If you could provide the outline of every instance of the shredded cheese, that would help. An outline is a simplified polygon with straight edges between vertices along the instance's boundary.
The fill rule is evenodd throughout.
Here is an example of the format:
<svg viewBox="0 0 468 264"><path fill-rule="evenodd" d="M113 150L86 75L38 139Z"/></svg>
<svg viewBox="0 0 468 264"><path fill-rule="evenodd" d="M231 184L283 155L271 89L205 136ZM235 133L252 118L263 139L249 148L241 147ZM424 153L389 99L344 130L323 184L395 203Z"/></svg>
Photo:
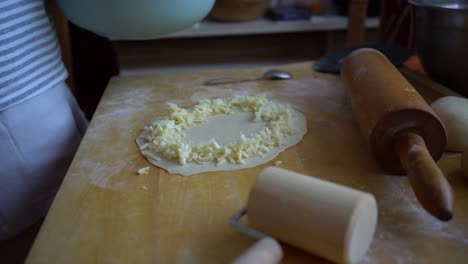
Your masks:
<svg viewBox="0 0 468 264"><path fill-rule="evenodd" d="M144 168L140 168L138 171L139 176L140 175L149 174L150 168L151 167L142 167Z"/></svg>
<svg viewBox="0 0 468 264"><path fill-rule="evenodd" d="M294 130L292 125L290 107L270 101L263 96L238 96L230 98L220 98L209 100L204 100L195 105L191 110L182 108L174 104L169 104L170 114L169 118L155 121L144 128L148 133L147 142L139 148L145 156L151 159L158 160L162 157L172 160L176 160L182 165L189 163L203 164L213 162L217 165L225 163L242 164L251 157L262 157L273 148L281 146L285 138L292 134ZM236 111L249 111L255 114L254 122L266 122L268 125L249 137L242 134L239 140L221 146L214 138L208 142L192 146L183 140L186 131L193 125L207 122L212 116L221 114L230 115Z"/></svg>

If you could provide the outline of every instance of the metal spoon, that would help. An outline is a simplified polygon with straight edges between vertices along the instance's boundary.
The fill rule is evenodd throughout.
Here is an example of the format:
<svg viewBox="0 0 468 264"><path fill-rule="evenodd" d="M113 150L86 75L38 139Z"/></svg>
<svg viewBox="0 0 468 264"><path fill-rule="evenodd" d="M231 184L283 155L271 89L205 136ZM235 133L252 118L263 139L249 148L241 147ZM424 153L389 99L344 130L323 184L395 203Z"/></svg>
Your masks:
<svg viewBox="0 0 468 264"><path fill-rule="evenodd" d="M207 80L204 84L207 85L213 85L230 83L243 82L255 81L264 80L283 80L290 79L292 78L292 74L288 72L280 70L274 69L265 72L261 77L255 78L216 78Z"/></svg>

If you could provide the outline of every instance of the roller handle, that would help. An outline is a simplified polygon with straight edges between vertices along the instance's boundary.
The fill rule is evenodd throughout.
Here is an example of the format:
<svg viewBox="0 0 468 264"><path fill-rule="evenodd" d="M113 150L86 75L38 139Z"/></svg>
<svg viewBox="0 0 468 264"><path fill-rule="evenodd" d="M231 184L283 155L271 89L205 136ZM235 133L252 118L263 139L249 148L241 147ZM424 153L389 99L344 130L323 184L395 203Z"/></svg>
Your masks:
<svg viewBox="0 0 468 264"><path fill-rule="evenodd" d="M234 260L231 264L278 264L281 260L283 256L283 251L279 243L274 239L270 237L265 237L260 240L240 256Z"/></svg>
<svg viewBox="0 0 468 264"><path fill-rule="evenodd" d="M397 136L394 146L397 154L409 178L410 183L420 204L431 214L442 221L449 221L452 217L453 194L450 185L445 177L443 173L432 158L427 148L423 138L417 134L412 132L404 132Z"/></svg>

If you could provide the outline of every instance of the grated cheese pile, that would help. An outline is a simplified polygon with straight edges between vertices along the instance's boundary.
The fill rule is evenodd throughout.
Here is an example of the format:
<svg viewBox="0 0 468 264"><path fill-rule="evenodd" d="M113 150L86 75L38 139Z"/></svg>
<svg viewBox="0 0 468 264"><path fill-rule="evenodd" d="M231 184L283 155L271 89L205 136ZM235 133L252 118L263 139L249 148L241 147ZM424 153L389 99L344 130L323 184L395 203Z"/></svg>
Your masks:
<svg viewBox="0 0 468 264"><path fill-rule="evenodd" d="M217 165L227 162L233 164L242 164L250 157L262 157L273 148L281 146L285 138L293 133L290 107L267 100L264 96L237 96L229 99L221 98L201 101L190 110L182 108L174 104L168 104L171 112L169 119L157 120L145 127L147 143L140 147L142 154L151 159L158 161L162 157L172 160L177 160L182 165L189 163L205 164L213 162ZM215 139L193 146L183 140L186 132L192 125L207 122L211 116L223 114L228 115L235 113L235 111L253 112L255 116L253 122L267 122L268 126L263 127L260 131L248 137L242 133L239 140L221 146Z"/></svg>

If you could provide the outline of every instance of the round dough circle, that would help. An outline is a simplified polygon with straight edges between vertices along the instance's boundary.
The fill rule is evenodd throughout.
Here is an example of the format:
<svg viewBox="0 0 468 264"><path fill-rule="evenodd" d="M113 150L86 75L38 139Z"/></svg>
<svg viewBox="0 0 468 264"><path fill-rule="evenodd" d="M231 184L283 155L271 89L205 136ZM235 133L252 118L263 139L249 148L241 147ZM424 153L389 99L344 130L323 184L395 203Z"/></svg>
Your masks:
<svg viewBox="0 0 468 264"><path fill-rule="evenodd" d="M260 96L260 100L267 100L262 103L266 106L278 106L278 109L287 109L287 122L281 121L286 124L290 134L282 134L280 144L269 148L267 152L262 155L256 155L250 156L241 163L223 162L218 164L215 160L203 163L191 162L182 163L178 160L173 158L167 158L161 153L149 153L145 150L144 146L152 143L151 133L147 126L143 132L137 137L136 141L142 153L150 163L158 167L165 169L170 173L179 174L186 176L204 172L215 171L226 171L254 167L265 163L271 160L288 147L292 146L300 142L307 131L307 122L305 116L301 113L286 105L270 101L265 98ZM261 119L260 121L256 119L258 114L263 115L260 109L257 111L241 109L245 107L239 104L235 99L240 97L235 97L227 100L234 103L236 109L231 113L212 114L206 121L206 123L191 125L182 143L188 143L184 140L196 134L203 135L207 138L201 141L198 139L189 141L193 143L191 150L195 149L197 144L206 144L211 137L215 138L217 148L219 142L222 147L227 146L231 143L240 142L245 142L242 137L248 142L250 138L254 138L266 128L271 130L270 135L275 134L275 130L270 125L276 122L273 119L269 121ZM201 125L203 128L197 128L198 132L194 134L189 130ZM253 100L258 97L240 96L248 101ZM159 120L170 121L171 117ZM183 112L190 110L178 108ZM245 114L250 112L251 117ZM259 129L258 122L262 124ZM266 115L272 113L267 111ZM158 129L154 127L154 132ZM222 123L218 123L221 119Z"/></svg>
<svg viewBox="0 0 468 264"><path fill-rule="evenodd" d="M447 144L446 149L452 151L462 151L468 148L468 99L462 98L461 97L447 96L434 101L431 105L432 108L442 121L445 126L447 134Z"/></svg>

